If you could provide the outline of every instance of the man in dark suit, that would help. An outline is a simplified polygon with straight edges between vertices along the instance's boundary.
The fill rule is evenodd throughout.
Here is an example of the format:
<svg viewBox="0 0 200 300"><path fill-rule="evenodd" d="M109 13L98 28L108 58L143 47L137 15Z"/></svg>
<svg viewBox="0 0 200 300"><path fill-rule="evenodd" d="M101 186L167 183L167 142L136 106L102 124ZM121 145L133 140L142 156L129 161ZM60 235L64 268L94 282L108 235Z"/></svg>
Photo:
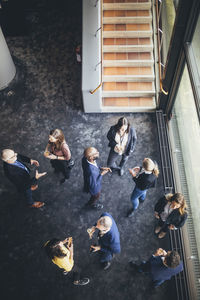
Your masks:
<svg viewBox="0 0 200 300"><path fill-rule="evenodd" d="M32 190L36 189L37 187L37 180L41 177L47 174L45 173L47 172L42 173L38 173L37 169L36 172L35 176L31 178L29 168L23 163L28 163L32 165L39 166L39 162L22 155L15 153L13 150L9 149L4 149L1 156L3 163L4 172L6 176L16 187L19 193L23 195L27 201L30 206L34 208L39 208L45 205L43 204L45 203L38 201L34 201L32 197Z"/></svg>
<svg viewBox="0 0 200 300"><path fill-rule="evenodd" d="M139 266L132 262L130 263L135 270L139 272L143 272L148 274L151 276L153 283L153 287L155 288L161 285L164 281L172 279L170 278L183 270L183 263L180 259L180 257L177 251L169 251L167 252L161 248L160 248L156 250L156 251L150 258L147 262L143 261Z"/></svg>
<svg viewBox="0 0 200 300"><path fill-rule="evenodd" d="M113 254L120 253L121 249L120 244L120 235L116 224L113 218L109 213L106 212L101 215L96 224L92 227L88 229L88 233L92 239L93 234L97 228L99 230L98 235L99 246L93 245L91 245L91 251L94 252L99 251L100 253L100 261L103 265L104 270L106 270L110 267L112 258L113 258Z"/></svg>
<svg viewBox="0 0 200 300"><path fill-rule="evenodd" d="M89 201L90 202L86 203L94 208L100 209L103 208L103 205L98 203L99 204L96 203L100 196L101 188L102 176L109 172L110 171L111 173L111 169L106 167L99 167L96 161L99 157L99 153L96 148L92 147L90 147L85 149L84 153L84 157L82 159L82 165L84 180L84 192L90 193L91 196Z"/></svg>

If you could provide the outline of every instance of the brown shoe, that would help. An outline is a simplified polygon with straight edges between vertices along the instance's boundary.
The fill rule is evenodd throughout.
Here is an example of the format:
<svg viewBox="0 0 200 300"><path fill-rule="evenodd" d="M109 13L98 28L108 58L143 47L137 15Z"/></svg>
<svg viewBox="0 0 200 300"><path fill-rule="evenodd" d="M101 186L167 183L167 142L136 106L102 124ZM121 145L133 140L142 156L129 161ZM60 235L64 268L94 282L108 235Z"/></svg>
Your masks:
<svg viewBox="0 0 200 300"><path fill-rule="evenodd" d="M36 201L29 207L34 208L40 208L44 206L46 204L43 202Z"/></svg>
<svg viewBox="0 0 200 300"><path fill-rule="evenodd" d="M160 239L164 237L165 237L166 233L167 232L160 232L158 236L159 239L160 237Z"/></svg>
<svg viewBox="0 0 200 300"><path fill-rule="evenodd" d="M155 234L159 233L161 229L160 225L159 227L158 225L155 229Z"/></svg>
<svg viewBox="0 0 200 300"><path fill-rule="evenodd" d="M35 191L38 187L38 185L32 185L31 188L32 191Z"/></svg>

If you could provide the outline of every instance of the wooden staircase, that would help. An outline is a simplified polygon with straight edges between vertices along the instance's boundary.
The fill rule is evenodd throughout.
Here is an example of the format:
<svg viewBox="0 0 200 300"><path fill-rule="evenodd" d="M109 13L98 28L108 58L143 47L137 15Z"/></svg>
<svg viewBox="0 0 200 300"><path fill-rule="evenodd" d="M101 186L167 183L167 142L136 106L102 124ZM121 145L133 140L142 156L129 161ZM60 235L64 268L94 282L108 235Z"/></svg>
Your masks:
<svg viewBox="0 0 200 300"><path fill-rule="evenodd" d="M102 49L103 53L102 71L103 69L102 108L104 112L111 112L118 111L122 112L137 111L150 111L154 110L156 106L155 101L155 84L153 47L152 34L152 23L151 0L103 0L102 10L103 20L103 29L102 33L103 43Z"/></svg>

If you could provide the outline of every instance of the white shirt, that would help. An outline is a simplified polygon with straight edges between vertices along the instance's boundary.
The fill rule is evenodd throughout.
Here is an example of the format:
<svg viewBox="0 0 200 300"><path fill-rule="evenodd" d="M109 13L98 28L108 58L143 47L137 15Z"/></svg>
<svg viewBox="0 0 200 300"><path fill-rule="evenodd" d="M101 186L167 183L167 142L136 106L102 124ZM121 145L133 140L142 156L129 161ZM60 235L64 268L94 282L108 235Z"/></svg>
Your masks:
<svg viewBox="0 0 200 300"><path fill-rule="evenodd" d="M171 203L170 202L166 204L164 208L164 210L160 215L162 221L164 222L168 219L167 218L173 210L174 209L170 207Z"/></svg>

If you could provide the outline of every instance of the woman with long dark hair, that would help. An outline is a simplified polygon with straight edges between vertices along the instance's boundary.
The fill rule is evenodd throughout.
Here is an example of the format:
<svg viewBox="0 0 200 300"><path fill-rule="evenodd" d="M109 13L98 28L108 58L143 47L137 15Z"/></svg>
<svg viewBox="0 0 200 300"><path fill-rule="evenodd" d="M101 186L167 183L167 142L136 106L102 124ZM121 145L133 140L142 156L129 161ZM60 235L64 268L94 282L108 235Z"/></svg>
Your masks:
<svg viewBox="0 0 200 300"><path fill-rule="evenodd" d="M169 230L174 230L180 228L184 225L187 218L187 206L184 197L181 193L177 193L173 194L168 194L159 199L155 206L155 216L158 220L158 223L155 230L155 233L158 234L158 238L163 238Z"/></svg>
<svg viewBox="0 0 200 300"><path fill-rule="evenodd" d="M52 166L55 170L55 172L61 172L65 178L61 179L60 183L64 183L66 179L69 179L70 175L71 169L73 166L73 162L71 158L71 153L68 145L66 142L63 132L59 129L54 129L56 130L51 130L49 136L49 141L46 147L44 154L45 157L50 159L51 164Z"/></svg>
<svg viewBox="0 0 200 300"><path fill-rule="evenodd" d="M108 147L109 145L110 149L111 147L107 162L107 166L111 168L112 170L116 170L119 171L119 175L121 176L125 173L123 168L129 157L130 153L132 153L134 150L137 138L135 130L132 126L131 128L129 121L124 117L121 117L118 121L116 125L112 126L111 127L108 132L107 137L109 141ZM116 162L119 157L121 157L121 160L119 166L116 165Z"/></svg>
<svg viewBox="0 0 200 300"><path fill-rule="evenodd" d="M63 269L63 274L66 275L71 271L74 266L74 261L73 257L74 255L72 238L70 237L62 241L58 239L55 238L50 240L45 243L44 247L47 255L51 260L54 264L56 264L59 268ZM80 279L80 272L77 267L73 268L75 269L73 273L73 283L76 285L84 285L88 284L90 280L87 278Z"/></svg>

